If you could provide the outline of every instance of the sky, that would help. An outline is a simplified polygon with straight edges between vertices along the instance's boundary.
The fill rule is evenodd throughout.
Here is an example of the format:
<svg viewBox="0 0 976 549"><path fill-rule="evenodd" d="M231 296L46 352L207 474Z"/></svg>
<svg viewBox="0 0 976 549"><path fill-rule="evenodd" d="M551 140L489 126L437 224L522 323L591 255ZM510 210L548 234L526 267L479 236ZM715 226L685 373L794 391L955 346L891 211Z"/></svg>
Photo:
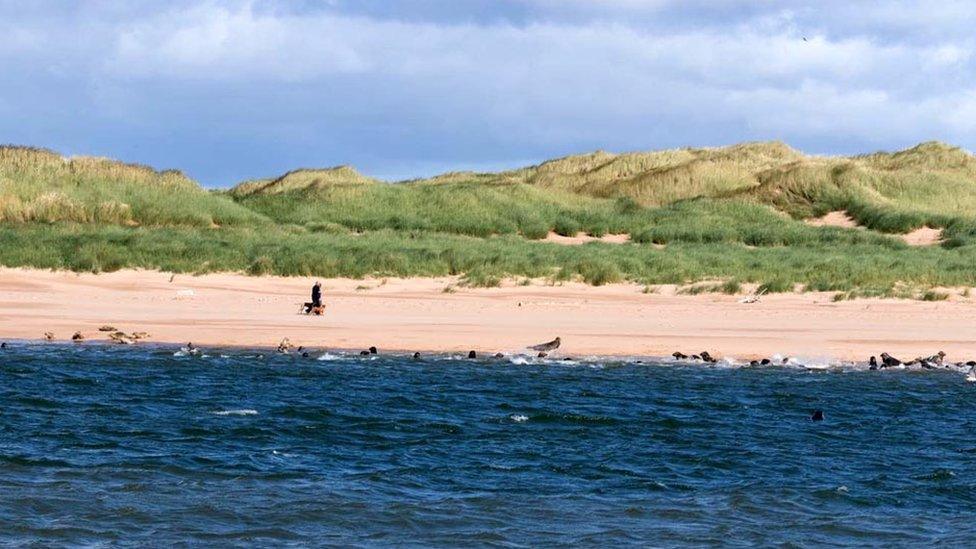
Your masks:
<svg viewBox="0 0 976 549"><path fill-rule="evenodd" d="M98 155L183 171L208 187L230 186L244 179L273 176L295 168L349 164L369 175L394 181L454 170L495 170L598 149L619 152L778 139L811 154L847 154L904 148L922 141L941 140L972 150L976 145L976 1L795 0L216 0L212 1L0 0L0 142L50 148L67 155Z"/></svg>

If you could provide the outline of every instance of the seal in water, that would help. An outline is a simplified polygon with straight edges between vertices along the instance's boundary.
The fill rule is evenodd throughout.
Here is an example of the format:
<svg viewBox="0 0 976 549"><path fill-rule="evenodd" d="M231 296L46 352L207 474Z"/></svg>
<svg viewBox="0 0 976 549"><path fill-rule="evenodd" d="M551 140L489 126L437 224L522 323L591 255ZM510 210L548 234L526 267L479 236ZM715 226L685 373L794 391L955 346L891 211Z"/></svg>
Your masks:
<svg viewBox="0 0 976 549"><path fill-rule="evenodd" d="M475 359L477 358L477 354L476 351L472 350L470 350L468 354L468 359Z"/></svg>
<svg viewBox="0 0 976 549"><path fill-rule="evenodd" d="M414 361L415 360L419 360L421 357L421 356L419 352L415 352L412 357Z"/></svg>
<svg viewBox="0 0 976 549"><path fill-rule="evenodd" d="M548 355L548 353L542 351L538 353L537 358L546 358Z"/></svg>
<svg viewBox="0 0 976 549"><path fill-rule="evenodd" d="M878 368L879 367L875 356L872 355L869 360L869 370L877 370Z"/></svg>
<svg viewBox="0 0 976 549"><path fill-rule="evenodd" d="M677 360L683 360L689 358L688 356L683 353L677 351L673 353L672 352L672 357Z"/></svg>
<svg viewBox="0 0 976 549"><path fill-rule="evenodd" d="M377 348L375 346L371 346L368 348L369 354L373 355L378 354Z"/></svg>
<svg viewBox="0 0 976 549"><path fill-rule="evenodd" d="M702 361L709 363L713 363L717 362L717 359L713 358L707 351L703 351L700 355Z"/></svg>
<svg viewBox="0 0 976 549"><path fill-rule="evenodd" d="M366 356L370 355L370 352L368 350L364 350L359 352L360 356Z"/></svg>
<svg viewBox="0 0 976 549"><path fill-rule="evenodd" d="M765 358L760 361L761 366L762 365L768 365L772 363L771 359Z"/></svg>
<svg viewBox="0 0 976 549"><path fill-rule="evenodd" d="M811 418L812 421L823 421L824 419L824 414L822 410L817 409L813 411Z"/></svg>

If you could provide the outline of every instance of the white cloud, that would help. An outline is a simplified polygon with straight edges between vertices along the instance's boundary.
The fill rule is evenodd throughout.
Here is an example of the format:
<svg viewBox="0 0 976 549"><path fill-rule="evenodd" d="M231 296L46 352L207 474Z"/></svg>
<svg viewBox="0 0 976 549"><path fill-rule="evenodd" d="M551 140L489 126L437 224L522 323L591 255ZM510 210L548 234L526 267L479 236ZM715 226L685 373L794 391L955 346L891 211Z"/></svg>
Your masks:
<svg viewBox="0 0 976 549"><path fill-rule="evenodd" d="M971 148L976 144L974 38L961 30L976 23L972 3L951 1L934 6L920 2L845 2L807 3L602 0L522 0L522 18L440 20L345 12L340 3L313 11L271 9L267 3L226 0L199 4L163 5L143 13L109 10L101 4L56 19L37 12L20 18L0 18L0 28L9 38L0 44L0 61L15 68L0 77L0 104L37 109L38 95L3 90L4 83L43 87L48 100L76 102L98 122L98 115L129 124L195 126L204 115L210 132L237 136L251 119L261 121L253 135L293 136L295 146L327 148L335 155L318 163L355 161L338 155L362 153L382 164L384 154L393 157L386 166L404 166L413 155L418 167L452 162L496 165L508 158L540 157L598 146L632 149L777 137L822 152L849 152L850 145L898 146L930 138L954 139Z"/></svg>

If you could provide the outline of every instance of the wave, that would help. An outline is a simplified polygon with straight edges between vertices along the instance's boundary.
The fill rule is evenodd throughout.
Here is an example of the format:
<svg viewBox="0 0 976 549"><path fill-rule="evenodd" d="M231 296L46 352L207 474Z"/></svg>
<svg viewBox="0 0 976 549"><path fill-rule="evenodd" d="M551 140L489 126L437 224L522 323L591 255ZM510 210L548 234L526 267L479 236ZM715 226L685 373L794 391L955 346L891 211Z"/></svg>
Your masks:
<svg viewBox="0 0 976 549"><path fill-rule="evenodd" d="M258 415L257 411L253 409L233 409L229 410L224 410L214 411L210 413L221 416L243 416Z"/></svg>

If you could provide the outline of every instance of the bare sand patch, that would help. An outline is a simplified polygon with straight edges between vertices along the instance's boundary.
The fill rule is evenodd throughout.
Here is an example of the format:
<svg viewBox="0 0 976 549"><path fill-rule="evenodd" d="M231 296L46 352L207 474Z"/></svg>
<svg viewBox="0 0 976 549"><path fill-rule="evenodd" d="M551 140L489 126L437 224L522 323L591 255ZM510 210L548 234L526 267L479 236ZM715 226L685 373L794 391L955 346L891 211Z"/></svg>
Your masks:
<svg viewBox="0 0 976 549"><path fill-rule="evenodd" d="M844 211L832 211L821 217L804 220L805 223L811 226L821 227L825 226L845 228L853 229L858 228L863 228L858 225L855 220Z"/></svg>
<svg viewBox="0 0 976 549"><path fill-rule="evenodd" d="M928 246L937 245L943 242L943 230L925 226L908 233L899 235L892 235L902 240L909 245L914 246ZM826 226L853 229L867 230L865 227L858 225L856 221L844 211L832 211L821 217L803 220L806 224L811 226L822 227Z"/></svg>
<svg viewBox="0 0 976 549"><path fill-rule="evenodd" d="M930 246L940 244L943 240L943 230L932 228L925 226L900 236L906 243L912 246Z"/></svg>
<svg viewBox="0 0 976 549"><path fill-rule="evenodd" d="M624 244L629 242L629 234L607 234L601 237L596 237L583 233L579 233L574 236L564 236L551 231L543 241L563 245L580 245L595 241L600 242L614 244Z"/></svg>
<svg viewBox="0 0 976 549"><path fill-rule="evenodd" d="M741 296L716 294L676 295L673 286L645 295L640 284L618 284L596 287L570 281L558 286L516 286L497 288L459 288L453 293L444 293L444 286L457 283L457 278L396 279L380 280L322 279L326 314L320 317L298 315L299 306L308 298L314 278L255 277L233 274L179 275L170 283L170 273L129 270L100 275L0 268L0 339L41 339L48 330L63 342L79 329L89 341L107 341L97 328L109 324L127 332L146 331L153 335L149 342L194 343L200 345L274 346L286 336L295 344L315 348L362 349L374 344L383 351L525 352L525 346L561 336L560 356L611 355L666 356L677 350L743 358L783 354L811 358L865 359L884 351L903 357L926 356L944 349L952 360L976 359L976 308L969 299L932 302L884 299L832 302L833 293L767 294L756 304L739 304ZM355 290L364 283L376 287L368 292ZM177 299L178 292L193 291L192 297Z"/></svg>

